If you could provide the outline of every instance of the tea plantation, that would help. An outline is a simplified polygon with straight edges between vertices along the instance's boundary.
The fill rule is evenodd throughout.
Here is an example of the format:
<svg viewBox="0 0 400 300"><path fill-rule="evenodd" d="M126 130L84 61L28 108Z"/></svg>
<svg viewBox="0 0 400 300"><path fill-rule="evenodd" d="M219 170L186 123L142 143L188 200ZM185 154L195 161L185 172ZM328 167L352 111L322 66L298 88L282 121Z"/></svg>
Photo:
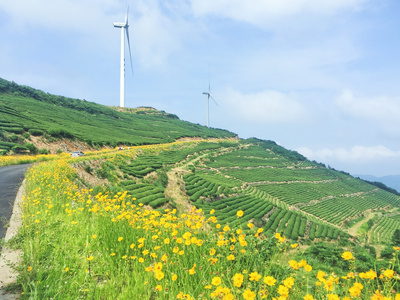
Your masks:
<svg viewBox="0 0 400 300"><path fill-rule="evenodd" d="M133 149L101 156L92 155L72 162L74 167L81 168L91 176L95 176L104 181L104 185L92 186L97 192L109 190L116 192L127 192L141 204L155 209L176 208L180 205L167 191L170 175L177 178L180 191L191 205L201 208L206 217L215 217L220 224L239 227L246 232L249 221L267 236L279 233L292 240L303 242L358 239L375 244L389 244L395 231L400 228L400 197L387 189L373 185L349 175L310 161L298 153L279 146L274 142L256 139L238 140L234 134L225 130L213 129L179 120L177 116L150 108L118 110L86 101L56 96L0 79L0 153L10 154L22 151L33 153L35 148L31 143L31 136L40 137L50 142L62 139L84 142L94 147L123 145L133 147L143 145L154 145L154 148ZM173 144L184 137L209 139L208 141ZM96 157L101 163L93 167L90 161ZM237 218L237 211L243 211L243 217ZM90 182L81 183L90 186ZM211 142L210 138L219 139Z"/></svg>
<svg viewBox="0 0 400 300"><path fill-rule="evenodd" d="M50 142L56 139L66 138L82 141L94 147L124 145L131 146L135 145L168 143L184 137L217 138L235 137L235 134L224 130L214 129L180 120L177 116L150 108L145 108L134 110L118 111L109 107L81 100L52 95L29 87L19 85L0 78L0 150L9 150L16 146L22 147L24 143L29 142L29 136L43 136Z"/></svg>

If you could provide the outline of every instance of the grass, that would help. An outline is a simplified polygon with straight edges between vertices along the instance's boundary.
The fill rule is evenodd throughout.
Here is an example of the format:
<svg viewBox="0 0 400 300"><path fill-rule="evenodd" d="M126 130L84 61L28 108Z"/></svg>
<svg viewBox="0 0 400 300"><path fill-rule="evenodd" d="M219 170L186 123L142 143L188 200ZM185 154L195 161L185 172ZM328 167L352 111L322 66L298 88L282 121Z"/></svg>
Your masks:
<svg viewBox="0 0 400 300"><path fill-rule="evenodd" d="M323 272L304 260L305 256L299 247L278 234L272 237L265 236L261 230L249 223L247 232L222 224L212 215L207 219L200 209L195 208L186 213L173 210L156 211L144 209L133 196L123 192L93 194L92 190L76 185L77 174L64 159L39 164L31 168L27 175L27 193L23 203L23 225L17 238L18 242L24 253L19 282L22 288L21 299L75 299L80 298L103 299L132 299L132 295L146 299L259 299L263 298L296 299L342 299L367 299L381 295L394 299L396 289L396 273L391 270L399 268L397 247L393 259L385 269L368 272L355 272L355 260L351 252L345 252L340 260L343 266L341 274ZM237 219L246 217L238 210Z"/></svg>

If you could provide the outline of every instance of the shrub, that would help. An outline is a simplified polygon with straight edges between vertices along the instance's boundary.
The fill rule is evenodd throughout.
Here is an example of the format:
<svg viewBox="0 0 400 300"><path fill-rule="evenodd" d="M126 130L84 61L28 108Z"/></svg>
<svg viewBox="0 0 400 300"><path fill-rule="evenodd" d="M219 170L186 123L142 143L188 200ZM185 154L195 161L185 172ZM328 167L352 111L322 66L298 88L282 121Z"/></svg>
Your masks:
<svg viewBox="0 0 400 300"><path fill-rule="evenodd" d="M11 142L17 143L19 139L17 135L13 133L12 133L8 135L7 136L7 140Z"/></svg>
<svg viewBox="0 0 400 300"><path fill-rule="evenodd" d="M44 135L44 131L39 129L29 129L28 131L31 135L36 136L40 136Z"/></svg>
<svg viewBox="0 0 400 300"><path fill-rule="evenodd" d="M50 151L46 149L42 148L43 149L39 149L39 154L44 154L45 155L50 154Z"/></svg>
<svg viewBox="0 0 400 300"><path fill-rule="evenodd" d="M36 154L38 153L38 149L31 143L26 143L22 146L25 148L32 154Z"/></svg>
<svg viewBox="0 0 400 300"><path fill-rule="evenodd" d="M391 246L387 246L381 251L380 256L380 258L390 259L393 258L393 247Z"/></svg>
<svg viewBox="0 0 400 300"><path fill-rule="evenodd" d="M17 134L22 134L24 130L22 128L18 127L9 127L5 129L6 131L11 132Z"/></svg>
<svg viewBox="0 0 400 300"><path fill-rule="evenodd" d="M126 187L130 185L136 185L136 181L134 180L124 180L126 181L121 181L120 184Z"/></svg>
<svg viewBox="0 0 400 300"><path fill-rule="evenodd" d="M92 173L92 169L90 165L86 165L84 168L85 171L90 174Z"/></svg>
<svg viewBox="0 0 400 300"><path fill-rule="evenodd" d="M58 138L70 138L70 139L74 138L73 134L65 130L61 129L51 129L47 132L53 137Z"/></svg>
<svg viewBox="0 0 400 300"><path fill-rule="evenodd" d="M16 145L14 146L13 146L11 150L15 153L21 153L26 151L28 150L24 147L20 145Z"/></svg>
<svg viewBox="0 0 400 300"><path fill-rule="evenodd" d="M160 187L166 188L168 184L168 177L166 171L160 169L156 171L157 175L158 175L157 179L155 183L156 186L162 186Z"/></svg>

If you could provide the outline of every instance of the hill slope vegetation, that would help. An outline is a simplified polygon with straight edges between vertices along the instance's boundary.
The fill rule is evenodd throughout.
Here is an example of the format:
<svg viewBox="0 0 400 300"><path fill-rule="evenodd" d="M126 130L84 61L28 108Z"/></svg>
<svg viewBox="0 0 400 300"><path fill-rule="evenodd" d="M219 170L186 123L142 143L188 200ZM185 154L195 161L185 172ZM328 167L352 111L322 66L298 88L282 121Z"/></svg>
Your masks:
<svg viewBox="0 0 400 300"><path fill-rule="evenodd" d="M52 142L61 139L78 140L95 147L124 145L128 146L150 144L169 143L181 138L190 137L210 138L235 137L235 134L224 130L214 129L180 120L177 116L150 108L143 108L134 110L130 109L123 111L116 110L109 107L81 100L52 95L29 87L19 85L0 78L0 149L8 151L16 146L31 142L30 136L36 136L43 137L46 142ZM17 152L21 148L14 148Z"/></svg>
<svg viewBox="0 0 400 300"><path fill-rule="evenodd" d="M249 220L270 236L278 232L295 241L333 240L359 236L373 244L389 243L396 229L400 229L400 197L379 186L369 184L342 172L327 168L323 165L308 160L297 152L288 150L271 141L265 141L254 138L243 141L210 143L206 142L174 146L167 151L157 147L146 154L132 156L120 155L118 163L103 160L91 166L89 162L79 167L89 176L94 175L104 182L119 186L133 195L143 204L157 209L172 205L175 200L166 196L165 189L168 183L167 171L195 154L204 153L180 171L180 179L189 202L202 209L208 216L212 211L222 223L238 225L245 229ZM115 109L86 101L51 95L35 89L0 79L0 148L5 152L34 149L29 144L37 138L50 142L59 140L80 141L95 147L123 145L138 145L170 143L185 137L218 138L236 138L235 134L225 130L213 129L179 120L177 116L150 108L130 109ZM238 220L235 214L237 210L242 210L246 217Z"/></svg>
<svg viewBox="0 0 400 300"><path fill-rule="evenodd" d="M27 175L27 194L23 204L23 225L13 244L24 251L18 288L22 298L55 298L61 294L67 299L86 298L100 299L107 298L131 299L133 294L148 299L249 299L273 297L296 299L341 299L345 297L364 299L391 299L398 290L400 223L400 197L384 186L372 184L307 159L298 153L281 147L274 142L256 139L238 140L236 135L225 130L211 129L179 120L176 116L149 108L117 110L89 102L50 95L0 79L0 147L4 156L0 158L0 166L12 153L24 152L32 154L39 139L49 144L61 141L101 148L105 146L130 145L129 149L93 151L82 157L74 158L66 154L30 156L33 161L52 160L32 166Z"/></svg>

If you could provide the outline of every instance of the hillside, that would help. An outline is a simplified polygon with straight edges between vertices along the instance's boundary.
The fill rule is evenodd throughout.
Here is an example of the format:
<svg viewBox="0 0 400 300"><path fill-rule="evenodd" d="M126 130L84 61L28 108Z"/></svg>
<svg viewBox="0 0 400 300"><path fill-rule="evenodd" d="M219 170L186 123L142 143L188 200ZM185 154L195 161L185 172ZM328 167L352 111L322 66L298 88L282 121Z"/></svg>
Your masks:
<svg viewBox="0 0 400 300"><path fill-rule="evenodd" d="M247 230L247 222L251 222L268 236L280 233L291 240L304 242L357 239L376 245L390 243L394 231L400 228L400 197L394 194L346 174L327 168L323 165L311 162L296 152L285 149L273 142L253 139L239 141L193 142L143 150L133 158L129 152L110 158L114 162L109 164L108 159L100 164L89 164L90 158L77 164L80 176L91 182L90 177L103 177L114 192L122 192L126 191L144 205L157 209L187 207L187 203L202 209L206 216L214 215L223 224L229 224ZM178 187L184 194L180 199L176 199L176 193L166 190L167 185L171 182L180 182ZM235 213L242 209L245 217L238 219ZM95 190L104 192L108 189L94 185Z"/></svg>
<svg viewBox="0 0 400 300"><path fill-rule="evenodd" d="M107 157L97 161L93 157L87 158L88 162L76 166L84 180L94 188L101 188L94 183L119 187L122 193L125 189L144 204L156 209L175 205L175 201L166 190L168 182L167 172L193 155L197 158L175 172L180 177L174 179L184 186L185 200L202 209L208 216L212 210L221 222L243 226L250 220L270 236L278 232L293 240L315 241L360 237L371 244L389 243L395 230L400 228L400 197L382 188L308 160L297 152L288 150L271 141L265 141L254 138L240 141L185 143L162 150L157 146L147 154L131 156L120 155L117 163L109 163ZM179 120L177 116L147 107L135 108L112 108L85 101L56 96L0 79L0 146L4 153L32 149L31 144L52 152L71 151L85 147L98 148L121 145L130 146L170 143L185 138L236 138L236 135L225 130L213 129ZM238 210L243 210L246 216L239 222L234 214ZM152 180L147 179L149 175L154 176Z"/></svg>
<svg viewBox="0 0 400 300"><path fill-rule="evenodd" d="M400 245L400 197L384 186L370 183L311 161L295 151L288 150L271 141L254 138L241 140L228 131L208 128L182 121L176 116L147 107L133 108L112 108L79 100L50 95L2 80L0 87L0 112L1 148L0 165L17 163L45 161L32 166L26 176L26 193L22 206L22 225L11 245L23 251L19 282L10 289L17 290L22 299L55 299L59 295L67 299L87 298L98 299L131 299L133 295L147 299L257 299L261 298L300 299L382 299L382 293L390 299L400 288L398 281ZM30 155L39 149L43 153L49 150L56 153L80 149L92 149L81 157L71 157L65 153L46 155ZM117 145L129 146L123 150L109 149ZM12 155L19 152L29 155Z"/></svg>
<svg viewBox="0 0 400 300"><path fill-rule="evenodd" d="M118 145L130 146L148 144L168 143L186 137L210 138L235 137L235 134L224 130L214 129L180 120L177 116L150 108L126 109L117 109L81 100L52 95L29 87L10 82L0 78L0 148L8 151L15 147L16 152L23 150L18 145L29 143L40 145L43 149L65 151L82 150L82 143L70 143L60 149L51 148L50 144L65 139L69 141L80 141L93 148L97 148L105 146L114 147Z"/></svg>

